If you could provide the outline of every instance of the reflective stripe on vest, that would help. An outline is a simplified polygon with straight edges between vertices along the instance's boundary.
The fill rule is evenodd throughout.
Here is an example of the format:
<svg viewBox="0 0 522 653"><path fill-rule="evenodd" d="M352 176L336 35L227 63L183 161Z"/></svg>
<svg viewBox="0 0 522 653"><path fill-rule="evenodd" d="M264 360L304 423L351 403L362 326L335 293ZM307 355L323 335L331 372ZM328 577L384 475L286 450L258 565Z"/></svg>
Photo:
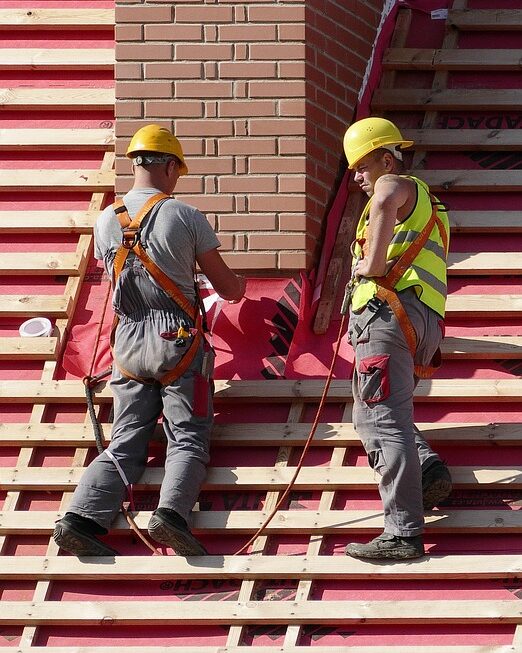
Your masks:
<svg viewBox="0 0 522 653"><path fill-rule="evenodd" d="M414 286L420 300L444 318L447 291L446 272L446 263L447 253L438 227L434 226L428 240L411 265L404 273L395 286L397 292ZM417 186L417 199L414 209L404 221L395 225L393 237L387 251L387 261L401 256L415 239L431 217L432 209L428 186L418 178L410 176ZM352 309L356 311L361 309L376 295L377 285L372 278L364 278L357 284L352 296ZM367 222L371 205L371 197L361 216L357 229L356 239L366 239ZM442 207L438 207L437 214L444 226L447 238L449 236L449 222L446 212ZM355 247L355 254L360 254Z"/></svg>

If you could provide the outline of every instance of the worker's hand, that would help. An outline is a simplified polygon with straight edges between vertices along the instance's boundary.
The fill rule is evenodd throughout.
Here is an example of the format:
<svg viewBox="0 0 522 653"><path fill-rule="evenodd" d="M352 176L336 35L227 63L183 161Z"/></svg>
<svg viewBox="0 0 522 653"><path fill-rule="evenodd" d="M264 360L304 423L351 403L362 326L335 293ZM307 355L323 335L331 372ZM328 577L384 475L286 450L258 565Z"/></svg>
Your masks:
<svg viewBox="0 0 522 653"><path fill-rule="evenodd" d="M370 258L364 258L358 261L354 268L354 275L356 280L362 277L378 277L385 276L393 266L397 260L397 257L385 262L385 266L376 266L375 263L370 263Z"/></svg>
<svg viewBox="0 0 522 653"><path fill-rule="evenodd" d="M246 288L246 280L244 276L242 275L236 274L239 284L239 295L236 299L232 300L229 300L229 304L235 304L239 302L244 296Z"/></svg>

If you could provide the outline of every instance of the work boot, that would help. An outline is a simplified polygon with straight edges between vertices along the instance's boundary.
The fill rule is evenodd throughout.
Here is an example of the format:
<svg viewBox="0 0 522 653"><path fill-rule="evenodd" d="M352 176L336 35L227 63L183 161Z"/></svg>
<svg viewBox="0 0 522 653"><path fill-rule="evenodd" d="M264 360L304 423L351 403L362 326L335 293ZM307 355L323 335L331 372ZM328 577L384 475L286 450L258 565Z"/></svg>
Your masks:
<svg viewBox="0 0 522 653"><path fill-rule="evenodd" d="M95 534L106 534L107 530L100 526L92 520L73 513L67 513L61 520L57 522L53 534L53 538L60 548L78 557L87 556L115 556L120 554L118 552L99 540Z"/></svg>
<svg viewBox="0 0 522 653"><path fill-rule="evenodd" d="M397 536L385 532L366 544L358 543L352 543L348 544L345 550L346 555L358 558L381 559L392 559L399 560L415 558L425 555L422 536L409 537Z"/></svg>
<svg viewBox="0 0 522 653"><path fill-rule="evenodd" d="M437 506L449 496L452 490L452 479L447 465L442 461L437 459L422 471L422 482L423 504L424 510L430 510Z"/></svg>
<svg viewBox="0 0 522 653"><path fill-rule="evenodd" d="M157 542L171 547L178 556L195 556L208 555L208 553L201 543L193 536L187 525L186 520L173 510L165 508L158 508L151 517L148 526L149 535Z"/></svg>

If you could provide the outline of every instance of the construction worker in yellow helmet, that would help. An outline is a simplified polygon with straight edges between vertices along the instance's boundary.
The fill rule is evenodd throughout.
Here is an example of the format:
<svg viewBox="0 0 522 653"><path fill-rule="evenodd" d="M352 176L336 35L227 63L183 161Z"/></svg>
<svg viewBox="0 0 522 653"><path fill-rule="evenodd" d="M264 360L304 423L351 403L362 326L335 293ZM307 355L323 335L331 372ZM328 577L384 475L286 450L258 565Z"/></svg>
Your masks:
<svg viewBox="0 0 522 653"><path fill-rule="evenodd" d="M205 336L195 280L196 263L208 278L219 295L232 302L239 302L245 293L245 280L226 265L218 251L220 243L205 216L196 209L171 196L179 177L189 172L180 142L168 128L152 124L140 128L131 139L127 153L133 164L134 184L130 191L102 212L95 226L95 256L102 261L113 285L113 307L118 321L111 338L114 361L111 384L114 401L114 418L110 445L87 468L73 496L66 515L55 525L54 538L61 548L78 556L116 555L117 551L98 537L107 533L118 512L127 491L142 476L147 460L148 445L161 413L167 442L164 478L161 485L158 505L148 524L149 535L158 543L169 546L180 556L205 555L206 549L191 533L188 522L205 476L209 457L210 434L214 416L212 400L214 353Z"/></svg>
<svg viewBox="0 0 522 653"><path fill-rule="evenodd" d="M423 538L424 514L449 496L452 486L450 473L446 465L423 438L413 421L413 393L419 378L429 378L439 363L447 289L446 273L449 232L448 218L443 206L423 181L404 172L403 150L413 145L413 141L405 140L395 123L380 117L370 117L353 123L344 134L344 151L355 182L369 198L360 218L352 247L353 261L348 335L355 352L353 383L353 423L367 454L369 464L380 476L379 491L384 507L384 532L368 543L350 543L346 548L346 554L357 558L402 560L422 556L425 552Z"/></svg>

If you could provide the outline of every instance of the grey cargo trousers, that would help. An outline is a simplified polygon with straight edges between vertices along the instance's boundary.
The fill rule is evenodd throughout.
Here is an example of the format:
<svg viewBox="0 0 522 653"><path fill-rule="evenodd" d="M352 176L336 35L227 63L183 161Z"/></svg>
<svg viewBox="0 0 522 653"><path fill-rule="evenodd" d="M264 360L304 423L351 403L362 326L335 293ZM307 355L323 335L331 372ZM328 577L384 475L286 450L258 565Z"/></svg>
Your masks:
<svg viewBox="0 0 522 653"><path fill-rule="evenodd" d="M353 423L367 454L370 466L380 475L379 490L384 510L384 531L393 535L408 537L421 535L424 525L421 470L440 458L433 451L415 426L413 416L413 393L418 380L414 373L414 364L428 365L442 338L441 317L420 301L412 288L398 294L417 334L417 350L414 362L401 328L391 309L385 303L374 313L367 307L358 313L351 312L348 334L355 352L355 363L353 379Z"/></svg>
<svg viewBox="0 0 522 653"><path fill-rule="evenodd" d="M209 459L210 436L213 420L212 383L200 374L204 354L202 345L184 376L164 387L157 383L146 384L124 377L115 364L110 386L114 397L114 418L111 441L108 448L121 467L129 483L137 483L147 464L148 447L159 417L163 412L163 426L167 440L165 471L161 486L158 507L170 508L187 519L198 497ZM116 331L115 357L126 370L139 377L157 379L176 366L185 349L164 336L177 330L181 319L187 318L160 289L154 286L140 266L135 265L122 273L125 293L115 292L115 308L120 311L120 322ZM104 451L94 459L81 478L67 511L89 518L108 530L126 496L126 487L113 461Z"/></svg>

